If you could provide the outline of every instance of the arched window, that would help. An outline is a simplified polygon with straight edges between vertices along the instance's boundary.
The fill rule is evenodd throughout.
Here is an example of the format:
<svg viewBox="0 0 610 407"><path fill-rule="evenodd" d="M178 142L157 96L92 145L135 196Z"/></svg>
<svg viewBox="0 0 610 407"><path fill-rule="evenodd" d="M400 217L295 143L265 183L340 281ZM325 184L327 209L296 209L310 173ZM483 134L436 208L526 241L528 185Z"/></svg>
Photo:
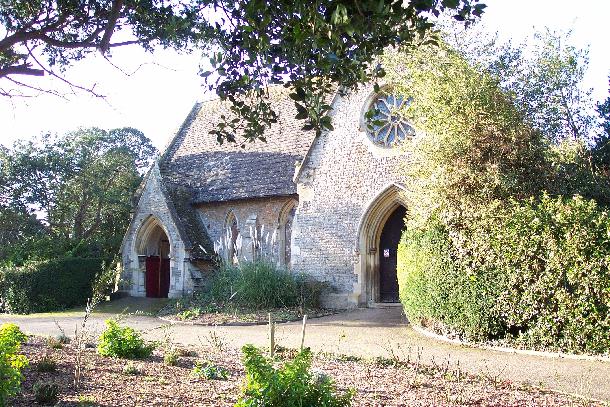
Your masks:
<svg viewBox="0 0 610 407"><path fill-rule="evenodd" d="M291 246L293 223L298 201L292 200L285 204L280 213L279 222L279 256L280 264L288 268L291 266Z"/></svg>
<svg viewBox="0 0 610 407"><path fill-rule="evenodd" d="M239 242L239 230L238 223L237 219L231 210L226 217L225 226L225 238L224 236L227 257L226 260L231 264L237 263L239 252L240 247Z"/></svg>
<svg viewBox="0 0 610 407"><path fill-rule="evenodd" d="M369 107L369 111L373 114L367 120L367 133L371 141L378 146L389 148L398 145L404 140L413 138L415 135L415 131L411 124L405 119L400 110L410 103L410 99L402 96L386 92L382 92L375 97Z"/></svg>

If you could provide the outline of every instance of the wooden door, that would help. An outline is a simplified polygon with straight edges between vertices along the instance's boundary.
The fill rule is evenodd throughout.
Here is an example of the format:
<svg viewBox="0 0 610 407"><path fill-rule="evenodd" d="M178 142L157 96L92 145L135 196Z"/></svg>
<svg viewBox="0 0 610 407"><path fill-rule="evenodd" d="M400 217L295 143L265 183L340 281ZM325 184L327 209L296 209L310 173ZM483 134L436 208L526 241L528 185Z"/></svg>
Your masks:
<svg viewBox="0 0 610 407"><path fill-rule="evenodd" d="M168 296L170 281L170 259L161 258L158 256L150 256L146 258L146 277L145 281L146 291L146 296L153 298L167 298Z"/></svg>
<svg viewBox="0 0 610 407"><path fill-rule="evenodd" d="M402 232L405 229L404 220L407 210L403 207L398 207L390 216L385 224L380 237L379 260L380 265L379 276L379 298L380 302L399 302L399 287L397 277L397 250L400 240Z"/></svg>
<svg viewBox="0 0 610 407"><path fill-rule="evenodd" d="M160 258L159 256L150 256L146 258L146 273L145 280L146 292L146 296L149 297L155 298L159 297L160 289L159 291L160 286L159 282L161 265Z"/></svg>

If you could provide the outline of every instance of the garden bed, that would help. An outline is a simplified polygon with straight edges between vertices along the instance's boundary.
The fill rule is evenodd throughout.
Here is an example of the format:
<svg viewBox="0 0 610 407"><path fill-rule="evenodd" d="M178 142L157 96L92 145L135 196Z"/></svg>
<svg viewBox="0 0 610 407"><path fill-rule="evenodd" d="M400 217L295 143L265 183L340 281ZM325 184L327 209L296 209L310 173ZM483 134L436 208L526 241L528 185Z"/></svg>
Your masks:
<svg viewBox="0 0 610 407"><path fill-rule="evenodd" d="M180 322L198 325L208 325L212 326L221 325L248 325L267 324L269 320L269 313L275 322L287 322L301 320L305 313L309 318L315 318L332 315L339 313L341 311L328 309L310 309L302 310L299 308L285 308L263 309L258 310L244 307L190 307L185 309L177 308L174 304L170 304L161 310L158 315L161 319L171 322Z"/></svg>
<svg viewBox="0 0 610 407"><path fill-rule="evenodd" d="M30 366L24 370L25 380L22 386L22 393L10 404L17 407L34 405L33 384L40 380L56 382L60 387L59 405L118 406L232 406L239 397L244 382L244 371L239 350L211 346L192 348L183 351L175 367L164 365L162 349L158 349L146 360L130 362L124 360L100 357L92 348L84 352L84 377L80 393L75 392L72 387L75 351L70 343L61 349L51 349L43 338L30 338L21 350L30 360ZM457 370L426 366L412 362L406 363L389 359L361 360L356 358L325 354L315 356L313 366L333 378L340 390L355 389L354 406L400 406L461 405L493 406L560 405L602 405L560 394L522 386L488 377L471 376ZM208 364L227 371L226 380L209 380L193 376L193 366L205 357ZM42 373L36 370L37 362L47 354L58 363L56 372ZM127 374L124 369L129 362L135 367L138 374ZM294 352L282 349L278 355L292 356Z"/></svg>

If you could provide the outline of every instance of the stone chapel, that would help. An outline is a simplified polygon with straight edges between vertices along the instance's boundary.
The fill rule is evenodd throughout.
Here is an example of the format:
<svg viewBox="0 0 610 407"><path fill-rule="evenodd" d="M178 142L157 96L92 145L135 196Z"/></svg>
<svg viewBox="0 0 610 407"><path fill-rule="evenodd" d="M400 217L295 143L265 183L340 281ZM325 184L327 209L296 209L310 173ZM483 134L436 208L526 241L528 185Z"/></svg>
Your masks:
<svg viewBox="0 0 610 407"><path fill-rule="evenodd" d="M329 290L322 298L323 306L335 308L348 308L397 302L396 253L407 209L402 196L405 163L409 156L400 146L401 142L415 136L415 131L396 111L406 100L392 94L390 87L375 94L372 85L346 95L335 94L331 104L334 129L316 137L314 131L302 131L303 122L295 119L296 111L288 89L279 86L269 89L279 120L265 134L266 142L221 144L210 133L222 114L228 114L228 106L217 99L196 104L176 134L145 178L134 200L134 215L123 241L122 252L123 269L120 287L130 295L173 298L190 294L201 285L219 257L231 262L252 260L262 255L295 273L305 273L313 279L328 283ZM365 113L373 107L377 108L379 124L372 127L365 122Z"/></svg>

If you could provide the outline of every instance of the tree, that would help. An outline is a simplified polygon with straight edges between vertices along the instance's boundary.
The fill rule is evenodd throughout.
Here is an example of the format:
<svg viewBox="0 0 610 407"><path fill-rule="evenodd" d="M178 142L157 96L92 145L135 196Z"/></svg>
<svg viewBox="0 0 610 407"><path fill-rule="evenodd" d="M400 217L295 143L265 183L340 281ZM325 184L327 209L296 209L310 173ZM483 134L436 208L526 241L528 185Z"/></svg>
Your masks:
<svg viewBox="0 0 610 407"><path fill-rule="evenodd" d="M595 129L594 104L591 96L592 90L583 87L583 79L589 64L587 49L578 48L571 44L571 31L555 32L547 30L536 32L525 43L499 42L496 35L487 35L476 27L466 30L454 24L446 27L445 39L455 48L460 50L472 65L476 66L494 76L502 88L514 99L514 103L523 113L530 124L543 133L546 138L557 143L567 140L577 141L590 140Z"/></svg>
<svg viewBox="0 0 610 407"><path fill-rule="evenodd" d="M595 143L592 149L592 156L594 164L601 170L605 172L606 176L610 176L610 95L603 103L601 102L597 104L597 111L601 120L601 125L600 132L595 139Z"/></svg>
<svg viewBox="0 0 610 407"><path fill-rule="evenodd" d="M305 1L281 0L186 0L178 2L159 0L94 0L83 2L68 0L43 0L24 2L20 0L4 0L0 12L0 17L5 37L0 40L0 78L22 90L30 85L23 81L23 77L49 74L60 77L55 68L61 69L97 50L107 57L112 48L136 44L150 50L157 46L186 50L199 46L211 55L212 71L203 73L220 98L231 102L234 117L225 119L215 132L219 140L234 141L236 132L251 140L261 138L266 127L278 119L271 106L267 86L271 84L287 84L295 89L293 96L301 119L308 119L305 127L320 130L331 128L327 98L336 89L350 89L383 76L383 71L375 61L387 46L399 46L406 49L423 41L434 26L433 17L449 11L456 20L468 22L482 14L485 5L476 0L417 0L411 1L361 0L349 1L327 0ZM0 90L5 95L13 95L10 89Z"/></svg>
<svg viewBox="0 0 610 407"><path fill-rule="evenodd" d="M42 258L49 253L66 252L77 255L90 255L98 257L113 256L118 250L122 236L130 219L131 197L141 181L143 173L151 164L156 150L145 136L137 130L129 128L116 129L108 131L93 128L80 130L43 142L37 141L17 142L11 150L4 150L0 156L2 164L2 194L0 198L0 219L6 218L12 213L20 214L22 228L36 219L35 225L44 225L44 233L37 232L36 239L30 244L39 247L36 251Z"/></svg>

